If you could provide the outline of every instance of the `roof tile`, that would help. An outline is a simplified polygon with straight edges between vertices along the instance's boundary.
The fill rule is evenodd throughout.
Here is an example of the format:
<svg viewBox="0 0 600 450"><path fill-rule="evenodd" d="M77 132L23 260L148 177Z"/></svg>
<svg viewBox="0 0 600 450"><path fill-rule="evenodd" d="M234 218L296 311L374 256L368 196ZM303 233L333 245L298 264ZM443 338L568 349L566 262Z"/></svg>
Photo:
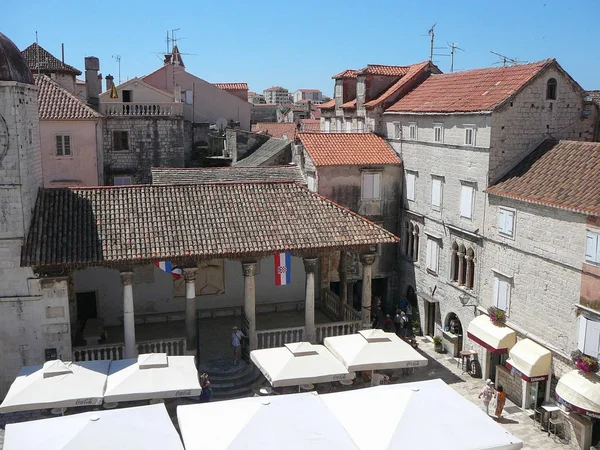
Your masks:
<svg viewBox="0 0 600 450"><path fill-rule="evenodd" d="M219 88L225 90L248 90L248 86L247 83L214 83L212 84Z"/></svg>
<svg viewBox="0 0 600 450"><path fill-rule="evenodd" d="M78 98L69 92L45 75L34 75L35 83L38 88L38 100L39 118L42 120L84 120L97 119L103 117L100 113L91 108Z"/></svg>
<svg viewBox="0 0 600 450"><path fill-rule="evenodd" d="M83 73L74 67L64 63L36 43L33 43L21 52L23 56L26 60L29 67L32 72L51 73L57 72L60 73L67 73L79 76Z"/></svg>
<svg viewBox="0 0 600 450"><path fill-rule="evenodd" d="M297 130L297 125L292 122L259 122L252 125L252 132L259 133L264 133L269 135L275 138L282 139L285 137L289 140L293 141L295 138Z"/></svg>
<svg viewBox="0 0 600 450"><path fill-rule="evenodd" d="M222 183L233 182L256 182L279 181L291 181L306 184L305 180L300 169L297 165L289 165L287 166L240 167L196 168L152 168L152 184L156 185L161 184L176 184L180 185L189 184Z"/></svg>

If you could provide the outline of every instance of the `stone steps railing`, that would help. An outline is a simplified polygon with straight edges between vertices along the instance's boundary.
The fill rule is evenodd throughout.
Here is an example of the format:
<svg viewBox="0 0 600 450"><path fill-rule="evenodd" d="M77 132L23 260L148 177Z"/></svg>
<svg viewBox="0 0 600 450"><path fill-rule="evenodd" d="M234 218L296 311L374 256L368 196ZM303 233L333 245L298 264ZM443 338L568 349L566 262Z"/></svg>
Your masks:
<svg viewBox="0 0 600 450"><path fill-rule="evenodd" d="M256 332L257 340L257 349L280 347L287 343L300 342L302 341L305 334L305 326L298 327L266 330L259 330Z"/></svg>
<svg viewBox="0 0 600 450"><path fill-rule="evenodd" d="M111 359L112 360L123 360L124 348L124 343L111 344L80 347L73 348L72 357L72 361L85 361ZM185 355L186 347L186 343L185 338L176 338L172 339L165 339L137 342L138 354L153 353L165 353L170 356L174 356Z"/></svg>
<svg viewBox="0 0 600 450"><path fill-rule="evenodd" d="M342 317L342 304L340 299L334 292L327 288L321 290L320 306L324 313L325 313L334 320L340 320Z"/></svg>
<svg viewBox="0 0 600 450"><path fill-rule="evenodd" d="M359 319L358 321L346 322L336 322L332 323L320 324L315 325L316 343L319 344L323 344L324 339L328 337L339 336L353 334L357 333L361 328L361 322Z"/></svg>
<svg viewBox="0 0 600 450"><path fill-rule="evenodd" d="M183 108L182 103L175 102L167 103L155 103L133 102L110 102L110 103L101 103L101 113L107 116L139 117L152 116L159 116L166 117L183 115Z"/></svg>
<svg viewBox="0 0 600 450"><path fill-rule="evenodd" d="M361 315L361 313L348 304L343 304L342 307L342 320L345 322L349 322L360 321L362 320Z"/></svg>

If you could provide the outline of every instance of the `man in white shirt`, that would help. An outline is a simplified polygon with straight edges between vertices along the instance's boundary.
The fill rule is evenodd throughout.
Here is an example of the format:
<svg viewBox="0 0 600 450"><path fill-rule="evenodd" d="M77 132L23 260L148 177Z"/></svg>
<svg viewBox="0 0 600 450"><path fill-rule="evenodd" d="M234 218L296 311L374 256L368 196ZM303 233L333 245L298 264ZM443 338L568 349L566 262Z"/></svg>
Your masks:
<svg viewBox="0 0 600 450"><path fill-rule="evenodd" d="M233 349L234 359L234 365L238 365L241 354L242 338L246 337L241 330L240 331L236 325L233 328L231 339L231 344Z"/></svg>

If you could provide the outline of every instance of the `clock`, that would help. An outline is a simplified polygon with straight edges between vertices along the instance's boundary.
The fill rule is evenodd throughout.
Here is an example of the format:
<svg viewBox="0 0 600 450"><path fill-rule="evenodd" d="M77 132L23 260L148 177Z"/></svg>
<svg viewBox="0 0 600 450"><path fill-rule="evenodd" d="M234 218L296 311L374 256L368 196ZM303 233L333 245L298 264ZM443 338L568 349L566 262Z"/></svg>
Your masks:
<svg viewBox="0 0 600 450"><path fill-rule="evenodd" d="M8 128L5 120L1 114L0 116L0 164L8 151Z"/></svg>

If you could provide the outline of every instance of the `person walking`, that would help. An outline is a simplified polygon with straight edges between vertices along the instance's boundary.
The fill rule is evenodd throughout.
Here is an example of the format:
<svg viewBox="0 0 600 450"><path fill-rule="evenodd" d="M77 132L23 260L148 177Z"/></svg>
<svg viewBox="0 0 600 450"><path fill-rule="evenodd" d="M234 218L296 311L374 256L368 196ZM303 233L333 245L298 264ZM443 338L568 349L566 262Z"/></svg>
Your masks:
<svg viewBox="0 0 600 450"><path fill-rule="evenodd" d="M495 414L497 417L497 421L500 422L502 418L502 414L506 399L506 395L502 386L500 384L497 389L496 396L496 405Z"/></svg>
<svg viewBox="0 0 600 450"><path fill-rule="evenodd" d="M385 332L391 332L394 330L395 326L394 321L391 319L389 314L386 314L385 319L384 318L382 327Z"/></svg>
<svg viewBox="0 0 600 450"><path fill-rule="evenodd" d="M478 398L482 399L486 413L489 417L489 405L494 395L494 386L493 382L489 379L487 379L483 388L478 397Z"/></svg>
<svg viewBox="0 0 600 450"><path fill-rule="evenodd" d="M246 337L241 330L239 330L237 326L234 326L231 337L231 345L233 350L234 360L234 365L238 365L241 354L242 344L242 338Z"/></svg>
<svg viewBox="0 0 600 450"><path fill-rule="evenodd" d="M200 378L200 385L202 389L202 392L200 397L200 401L201 403L206 402L210 402L212 395L212 389L210 386L211 384L208 375L209 374L203 373Z"/></svg>
<svg viewBox="0 0 600 450"><path fill-rule="evenodd" d="M404 311L401 311L401 329L402 337L407 337L409 331L410 325L410 323Z"/></svg>
<svg viewBox="0 0 600 450"><path fill-rule="evenodd" d="M400 336L402 331L402 327L401 310L397 308L396 314L394 317L394 322L397 336Z"/></svg>

